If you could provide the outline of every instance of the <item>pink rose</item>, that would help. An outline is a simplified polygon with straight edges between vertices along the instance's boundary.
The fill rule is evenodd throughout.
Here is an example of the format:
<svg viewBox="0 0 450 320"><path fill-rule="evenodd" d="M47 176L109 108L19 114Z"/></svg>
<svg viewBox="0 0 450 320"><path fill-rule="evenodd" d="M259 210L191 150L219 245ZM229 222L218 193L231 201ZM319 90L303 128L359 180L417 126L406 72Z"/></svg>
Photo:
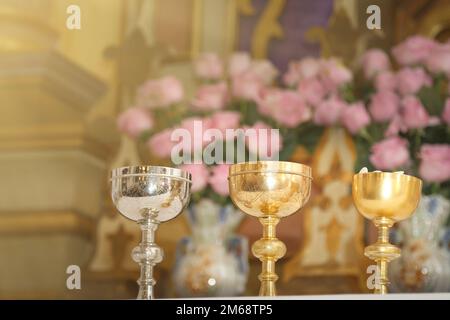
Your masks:
<svg viewBox="0 0 450 320"><path fill-rule="evenodd" d="M389 58L386 53L382 50L378 49L370 49L362 55L361 61L366 79L370 79L377 74L381 72L386 71L390 69L390 63Z"/></svg>
<svg viewBox="0 0 450 320"><path fill-rule="evenodd" d="M278 71L274 66L269 60L257 60L252 62L250 68L249 72L255 75L261 81L266 85L268 85L272 83L277 76L278 75Z"/></svg>
<svg viewBox="0 0 450 320"><path fill-rule="evenodd" d="M416 35L408 38L404 41L396 46L392 49L392 53L397 61L400 65L409 65L421 63L427 59L429 55L436 45L436 43L431 39L421 36Z"/></svg>
<svg viewBox="0 0 450 320"><path fill-rule="evenodd" d="M221 83L214 84L204 85L199 88L194 99L193 98L192 104L196 109L203 110L214 110L223 109L227 101L227 86L225 82L219 82Z"/></svg>
<svg viewBox="0 0 450 320"><path fill-rule="evenodd" d="M442 116L442 118L447 125L450 125L450 98L447 98Z"/></svg>
<svg viewBox="0 0 450 320"><path fill-rule="evenodd" d="M279 99L279 94L280 96L281 89L280 89L273 87L268 87L260 90L257 101L258 112L262 115L269 117L272 117L273 110L276 108L276 105Z"/></svg>
<svg viewBox="0 0 450 320"><path fill-rule="evenodd" d="M147 130L153 129L154 122L153 118L149 111L143 108L134 107L128 109L119 115L117 122L118 127L119 131L126 134L132 138L138 138L141 133Z"/></svg>
<svg viewBox="0 0 450 320"><path fill-rule="evenodd" d="M363 103L361 102L357 102L343 109L341 116L341 121L344 126L350 133L355 134L365 127L370 123L370 118L368 113Z"/></svg>
<svg viewBox="0 0 450 320"><path fill-rule="evenodd" d="M325 88L330 91L336 91L340 87L345 84L351 81L353 78L351 71L342 64L336 59L329 59L321 61L321 69L320 74Z"/></svg>
<svg viewBox="0 0 450 320"><path fill-rule="evenodd" d="M228 65L228 72L231 77L233 77L243 73L249 69L251 63L251 59L250 55L246 52L237 52L232 54L229 60Z"/></svg>
<svg viewBox="0 0 450 320"><path fill-rule="evenodd" d="M429 86L432 84L432 80L425 71L424 69L419 67L413 68L406 67L400 70L397 74L397 79L399 92L403 95L414 94L418 91L424 86Z"/></svg>
<svg viewBox="0 0 450 320"><path fill-rule="evenodd" d="M184 93L183 87L178 79L172 76L167 76L162 78L154 80L150 80L146 82L141 86L138 89L137 97L138 105L142 107L155 108L168 106L172 104L180 102L183 99Z"/></svg>
<svg viewBox="0 0 450 320"><path fill-rule="evenodd" d="M229 169L230 165L226 164L220 164L212 168L212 172L210 177L208 181L214 191L218 194L222 196L228 196L229 194L228 181Z"/></svg>
<svg viewBox="0 0 450 320"><path fill-rule="evenodd" d="M200 126L203 131L208 129L211 128L211 123L210 119L206 118L204 118L193 116L195 117L189 117L182 120L180 124L180 127L187 130L192 134L193 134L196 129L200 131Z"/></svg>
<svg viewBox="0 0 450 320"><path fill-rule="evenodd" d="M397 169L409 163L408 141L397 136L393 136L385 139L373 145L371 149L371 154L369 158L370 162L379 170L392 170Z"/></svg>
<svg viewBox="0 0 450 320"><path fill-rule="evenodd" d="M257 121L253 126L243 128L248 136L246 136L245 142L249 151L252 153L257 155L261 158L268 156L269 158L273 158L282 148L282 138L279 132L279 130L275 130L271 127L262 121ZM247 130L251 129L251 131ZM254 136L252 135L254 132Z"/></svg>
<svg viewBox="0 0 450 320"><path fill-rule="evenodd" d="M408 96L403 98L401 103L402 105L402 116L403 122L406 126L406 127L411 129L420 128L426 127L429 123L429 116L419 99L414 96Z"/></svg>
<svg viewBox="0 0 450 320"><path fill-rule="evenodd" d="M308 104L312 106L316 106L322 101L326 94L326 91L321 82L316 78L309 77L304 79L300 80L298 86L298 91Z"/></svg>
<svg viewBox="0 0 450 320"><path fill-rule="evenodd" d="M307 121L311 118L311 114L310 110L307 106L302 98L297 92L289 90L282 90L280 93L276 108L273 112L273 118L279 123L289 128L297 127L300 123Z"/></svg>
<svg viewBox="0 0 450 320"><path fill-rule="evenodd" d="M219 129L225 137L226 128L227 129L237 129L239 126L241 114L239 112L233 111L222 111L213 114L210 119L211 119L211 128Z"/></svg>
<svg viewBox="0 0 450 320"><path fill-rule="evenodd" d="M269 117L273 117L274 112L275 112L278 107L282 90L277 88L263 88L260 92L259 96L257 100L258 108L259 113L265 116Z"/></svg>
<svg viewBox="0 0 450 320"><path fill-rule="evenodd" d="M396 94L391 91L380 91L372 96L371 101L369 108L370 113L375 121L382 122L390 120L398 113L400 101L399 98Z"/></svg>
<svg viewBox="0 0 450 320"><path fill-rule="evenodd" d="M287 86L292 87L296 86L300 79L300 75L298 70L299 68L299 62L290 61L288 65L288 69L286 73L283 76L283 81Z"/></svg>
<svg viewBox="0 0 450 320"><path fill-rule="evenodd" d="M321 60L316 58L310 57L305 57L300 61L298 70L300 75L300 79L304 79L314 77L319 73L321 65Z"/></svg>
<svg viewBox="0 0 450 320"><path fill-rule="evenodd" d="M240 99L257 101L261 90L264 86L263 82L254 74L250 72L246 72L237 76L233 77L232 82L232 92L235 97Z"/></svg>
<svg viewBox="0 0 450 320"><path fill-rule="evenodd" d="M384 135L386 137L396 136L400 133L398 132L406 132L407 130L407 128L403 121L402 117L398 114L394 116L394 117L391 121Z"/></svg>
<svg viewBox="0 0 450 320"><path fill-rule="evenodd" d="M309 120L311 116L310 110L306 105L303 99L297 92L289 90L283 90L275 88L271 88L269 89L265 89L261 91L260 99L258 101L258 109L260 113L266 116L271 117L284 126L292 128L305 121Z"/></svg>
<svg viewBox="0 0 450 320"><path fill-rule="evenodd" d="M450 145L446 144L424 144L421 148L419 157L421 161L419 168L419 173L421 177L425 180L429 182L433 182L440 183L446 181L450 179Z"/></svg>
<svg viewBox="0 0 450 320"><path fill-rule="evenodd" d="M333 96L323 101L316 107L314 118L314 122L319 125L323 125L327 126L336 124L340 118L342 112L346 106L345 102L336 96Z"/></svg>
<svg viewBox="0 0 450 320"><path fill-rule="evenodd" d="M202 53L194 63L194 67L196 75L200 78L205 79L211 79L215 80L221 78L223 74L223 65L222 61L217 54L213 53Z"/></svg>
<svg viewBox="0 0 450 320"><path fill-rule="evenodd" d="M444 73L450 76L450 44L440 44L435 47L431 52L429 56L426 61L426 65L429 70L434 73Z"/></svg>
<svg viewBox="0 0 450 320"><path fill-rule="evenodd" d="M435 116L430 116L429 119L428 126L435 126L441 124L441 119L439 117Z"/></svg>
<svg viewBox="0 0 450 320"><path fill-rule="evenodd" d="M188 172L191 173L192 179L191 191L194 192L202 191L206 186L208 181L209 176L209 172L207 167L203 164L185 164L180 166L180 169Z"/></svg>
<svg viewBox="0 0 450 320"><path fill-rule="evenodd" d="M294 61L289 63L288 70L284 75L283 78L284 83L289 86L292 87L296 86L300 80L314 77L319 74L320 66L320 60L315 58L307 57L299 61Z"/></svg>
<svg viewBox="0 0 450 320"><path fill-rule="evenodd" d="M395 91L397 88L397 78L395 74L393 72L389 71L383 71L385 72L378 73L375 77L375 81L374 85L377 91Z"/></svg>
<svg viewBox="0 0 450 320"><path fill-rule="evenodd" d="M187 150L189 149L194 152L202 149L204 145L208 142L204 136L204 132L209 129L212 125L212 121L207 118L193 117L188 117L183 120L180 125L180 128L188 131L191 138L190 142L185 140L182 141L187 144L183 146L183 150Z"/></svg>
<svg viewBox="0 0 450 320"><path fill-rule="evenodd" d="M173 147L175 146L175 142L171 141L172 129L169 128L162 131L151 136L147 144L153 154L160 158L167 158L171 156L171 152Z"/></svg>

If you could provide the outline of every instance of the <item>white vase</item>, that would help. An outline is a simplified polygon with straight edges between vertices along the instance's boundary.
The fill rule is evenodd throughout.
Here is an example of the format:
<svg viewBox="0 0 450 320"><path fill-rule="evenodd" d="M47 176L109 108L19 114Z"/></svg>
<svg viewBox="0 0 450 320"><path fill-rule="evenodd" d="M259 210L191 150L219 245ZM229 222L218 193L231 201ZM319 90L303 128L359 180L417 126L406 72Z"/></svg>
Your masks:
<svg viewBox="0 0 450 320"><path fill-rule="evenodd" d="M394 260L390 265L391 279L392 283L389 289L393 292L446 292L450 291L450 255L448 250L442 246L443 237L446 230L445 225L449 214L450 206L450 202L441 196L435 195L423 196L419 205L414 215L409 219L399 223L399 234L402 244L402 256L398 259Z"/></svg>
<svg viewBox="0 0 450 320"><path fill-rule="evenodd" d="M248 243L246 238L233 235L232 233L244 215L231 205L223 207L206 198L198 203L189 207L187 216L192 230L192 236L184 238L178 243L175 266L173 274L174 285L177 296L183 297L234 296L242 294L245 290L248 271Z"/></svg>

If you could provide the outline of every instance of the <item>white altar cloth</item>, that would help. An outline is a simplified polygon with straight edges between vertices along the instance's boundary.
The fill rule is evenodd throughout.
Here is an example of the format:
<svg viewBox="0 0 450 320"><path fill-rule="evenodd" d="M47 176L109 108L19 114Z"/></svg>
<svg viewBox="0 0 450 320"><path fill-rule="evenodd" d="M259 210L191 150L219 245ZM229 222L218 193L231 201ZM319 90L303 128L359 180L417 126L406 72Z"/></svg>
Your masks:
<svg viewBox="0 0 450 320"><path fill-rule="evenodd" d="M366 294L346 294L324 295L303 295L287 296L265 297L256 296L238 297L229 297L207 298L190 298L187 300L269 300L267 301L274 300L450 300L450 293L404 293L400 294L390 293L386 295ZM171 300L179 300L177 299L168 299Z"/></svg>

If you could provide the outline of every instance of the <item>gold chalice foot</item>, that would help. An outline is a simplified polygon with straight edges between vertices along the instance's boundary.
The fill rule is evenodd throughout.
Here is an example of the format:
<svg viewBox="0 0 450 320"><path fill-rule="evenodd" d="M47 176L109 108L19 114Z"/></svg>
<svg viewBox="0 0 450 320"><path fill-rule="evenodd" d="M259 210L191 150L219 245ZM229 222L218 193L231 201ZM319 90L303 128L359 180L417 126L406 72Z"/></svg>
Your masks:
<svg viewBox="0 0 450 320"><path fill-rule="evenodd" d="M395 222L406 219L412 215L418 204L420 199L422 182L418 178L400 173L372 172L355 174L353 178L352 190L353 200L358 211L365 217L373 221L374 225L378 228L378 238L377 242L365 248L364 252L366 256L377 263L377 275L374 293L379 294L386 294L389 283L387 272L388 263L401 256L401 250L389 242L389 230Z"/></svg>
<svg viewBox="0 0 450 320"><path fill-rule="evenodd" d="M238 208L247 214L257 217L263 226L263 237L252 245L252 252L262 263L262 271L258 278L261 283L259 296L276 296L275 284L278 279L275 269L275 262L286 254L286 247L283 242L276 238L276 226L281 218L291 215L301 209L309 199L312 179L310 167L298 163L271 161L259 161L231 165L229 173L229 187L231 199Z"/></svg>

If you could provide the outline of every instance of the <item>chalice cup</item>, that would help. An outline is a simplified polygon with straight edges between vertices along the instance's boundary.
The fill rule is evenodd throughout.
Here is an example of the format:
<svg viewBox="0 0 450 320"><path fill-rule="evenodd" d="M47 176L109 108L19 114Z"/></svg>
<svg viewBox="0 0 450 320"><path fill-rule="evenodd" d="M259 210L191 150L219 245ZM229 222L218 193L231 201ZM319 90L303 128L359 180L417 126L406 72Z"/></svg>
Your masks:
<svg viewBox="0 0 450 320"><path fill-rule="evenodd" d="M389 280L387 274L388 263L401 255L401 250L397 247L389 243L389 230L395 222L409 218L413 213L418 205L421 195L422 181L415 177L406 175L401 172L396 173L380 172L354 174L352 188L352 194L354 203L358 211L366 218L372 220L378 231L378 238L377 242L365 248L364 254L370 259L375 261L377 265L376 279L374 293L379 294L386 294L388 291Z"/></svg>
<svg viewBox="0 0 450 320"><path fill-rule="evenodd" d="M262 263L262 271L258 278L261 283L259 296L276 296L276 289L275 284L278 279L275 269L275 262L286 254L286 245L276 237L276 226L280 219L295 213L304 206L310 197L312 175L310 167L299 163L272 161L259 161L235 164L230 167L229 174L229 188L232 201L241 211L258 218L263 227L263 236L252 245L252 252Z"/></svg>
<svg viewBox="0 0 450 320"><path fill-rule="evenodd" d="M113 169L111 178L113 202L120 213L127 218L136 221L140 226L142 233L141 243L132 250L132 259L140 265L139 291L137 299L145 300L154 299L153 288L156 282L153 277L153 267L163 259L163 251L155 242L155 232L159 224L174 218L183 211L190 199L191 175L186 172L173 168L154 166L132 166Z"/></svg>

